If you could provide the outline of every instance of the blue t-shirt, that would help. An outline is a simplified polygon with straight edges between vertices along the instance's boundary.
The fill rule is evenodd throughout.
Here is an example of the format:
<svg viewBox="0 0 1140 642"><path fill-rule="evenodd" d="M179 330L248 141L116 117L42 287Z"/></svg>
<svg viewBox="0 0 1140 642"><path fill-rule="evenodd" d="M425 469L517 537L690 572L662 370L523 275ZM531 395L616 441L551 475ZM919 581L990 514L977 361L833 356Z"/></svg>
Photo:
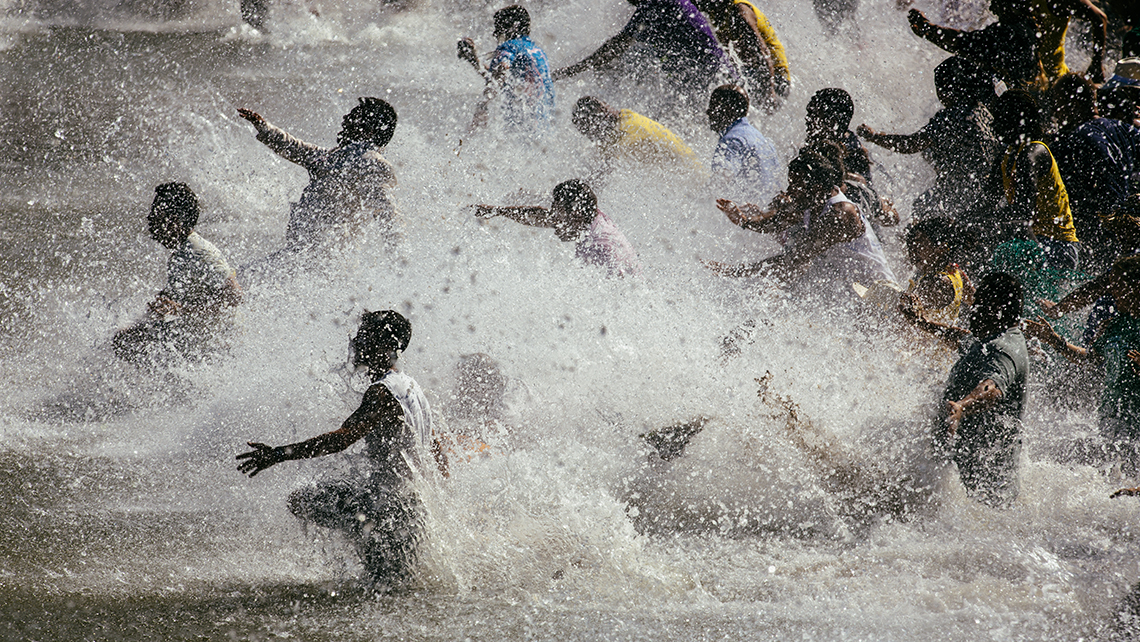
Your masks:
<svg viewBox="0 0 1140 642"><path fill-rule="evenodd" d="M721 70L737 78L735 67L717 40L708 21L690 0L641 0L634 13L621 33L649 46L660 59L663 70L676 81L683 83L693 83L707 87Z"/></svg>
<svg viewBox="0 0 1140 642"><path fill-rule="evenodd" d="M711 165L714 176L728 178L735 197L764 205L778 190L777 182L780 171L780 165L774 145L744 116L731 125L720 138L714 151Z"/></svg>
<svg viewBox="0 0 1140 642"><path fill-rule="evenodd" d="M504 42L497 47L489 65L492 73L498 75L501 68L506 70L503 90L504 98L502 105L504 118L508 126L531 126L536 123L546 125L551 119L554 106L554 89L545 53L525 35Z"/></svg>

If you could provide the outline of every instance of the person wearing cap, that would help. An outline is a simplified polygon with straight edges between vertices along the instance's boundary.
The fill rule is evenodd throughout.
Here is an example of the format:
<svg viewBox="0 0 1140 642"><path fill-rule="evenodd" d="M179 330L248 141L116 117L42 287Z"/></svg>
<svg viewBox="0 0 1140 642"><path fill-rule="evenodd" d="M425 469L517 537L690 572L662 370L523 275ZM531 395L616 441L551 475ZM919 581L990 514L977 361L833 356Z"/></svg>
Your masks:
<svg viewBox="0 0 1140 642"><path fill-rule="evenodd" d="M471 129L486 127L489 117L488 106L492 99L502 93L501 110L505 124L509 129L525 131L549 127L554 107L554 91L546 55L530 38L530 16L526 9L515 4L499 10L494 14L494 36L499 42L486 68L480 62L472 39L464 38L458 42L458 57L472 64L486 80L485 99L477 106Z"/></svg>
<svg viewBox="0 0 1140 642"><path fill-rule="evenodd" d="M560 241L575 243L577 257L585 263L606 268L609 276L636 276L641 274L641 267L635 250L611 219L598 209L596 195L585 181L574 179L558 184L553 191L552 205L549 209L541 207L498 207L486 205L474 205L474 213L479 219L501 216L529 226L552 228Z"/></svg>
<svg viewBox="0 0 1140 642"><path fill-rule="evenodd" d="M167 264L167 286L149 303L145 318L135 325L117 332L112 343L116 356L123 360L136 363L152 354L155 347L168 346L184 356L190 356L206 348L210 338L232 321L231 310L242 301L242 292L233 270L216 247L194 231L198 221L200 209L198 198L186 183L166 183L155 187L155 196L147 221L151 237L173 252Z"/></svg>
<svg viewBox="0 0 1140 642"><path fill-rule="evenodd" d="M278 463L339 453L363 438L369 464L366 476L311 485L293 492L287 501L291 512L303 520L345 532L355 539L365 569L379 582L395 584L407 579L416 559L416 545L422 533L421 505L409 483L414 473L429 474L429 466L424 460L430 451L441 474L447 476L447 458L434 433L429 403L416 381L398 369L399 355L407 348L411 335L411 323L396 311L365 312L358 333L350 342L352 366L367 367L371 382L358 409L344 421L340 428L297 443L274 447L253 441L247 443L253 450L237 455L239 471L252 477Z"/></svg>
<svg viewBox="0 0 1140 642"><path fill-rule="evenodd" d="M283 158L308 170L310 180L298 202L292 204L286 235L286 245L295 248L309 246L327 238L352 237L367 221L378 220L390 229L397 210L388 193L396 184L394 168L380 153L393 136L397 122L397 113L385 100L365 96L343 119L335 148L323 148L297 139L270 123L254 111L242 108L237 112L257 129L257 139Z"/></svg>

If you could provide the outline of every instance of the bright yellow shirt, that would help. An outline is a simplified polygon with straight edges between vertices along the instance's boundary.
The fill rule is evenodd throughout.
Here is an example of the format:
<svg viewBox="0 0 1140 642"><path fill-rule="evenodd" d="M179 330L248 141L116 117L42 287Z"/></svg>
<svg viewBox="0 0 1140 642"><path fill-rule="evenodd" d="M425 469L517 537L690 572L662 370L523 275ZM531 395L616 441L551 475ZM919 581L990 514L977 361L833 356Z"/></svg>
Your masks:
<svg viewBox="0 0 1140 642"><path fill-rule="evenodd" d="M1015 199L1015 184L1016 162L1026 144L1041 144L1050 155L1051 170L1048 176L1036 178L1036 190L1037 194L1032 228L1035 235L1067 242L1079 242L1076 234L1068 196L1055 159L1045 142L1033 141L1019 146L1014 154L1007 150L1001 166L1004 190L1008 202L1013 203Z"/></svg>
<svg viewBox="0 0 1140 642"><path fill-rule="evenodd" d="M607 147L607 152L613 155L628 156L640 162L654 164L673 164L693 165L699 170L703 170L693 150L672 132L660 123L627 109L621 109L618 127L619 135L616 141Z"/></svg>
<svg viewBox="0 0 1140 642"><path fill-rule="evenodd" d="M1038 55L1050 84L1070 71L1065 62L1065 51L1064 47L1067 30L1070 21L1069 16L1057 16L1050 7L1050 0L1032 0L1031 10L1037 23L1039 35L1038 42Z"/></svg>
<svg viewBox="0 0 1140 642"><path fill-rule="evenodd" d="M790 83L790 70L785 49L768 19L756 6L747 0L734 0L734 4L742 4L747 6L754 12L758 29L762 38L774 56L773 65L776 73Z"/></svg>

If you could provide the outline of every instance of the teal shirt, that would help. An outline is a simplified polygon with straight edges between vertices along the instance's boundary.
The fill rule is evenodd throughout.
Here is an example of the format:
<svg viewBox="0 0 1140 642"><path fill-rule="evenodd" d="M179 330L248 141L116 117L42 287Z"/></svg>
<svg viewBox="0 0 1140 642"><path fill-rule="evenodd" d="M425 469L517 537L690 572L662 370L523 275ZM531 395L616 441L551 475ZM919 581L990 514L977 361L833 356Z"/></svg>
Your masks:
<svg viewBox="0 0 1140 642"><path fill-rule="evenodd" d="M1099 411L1102 423L1112 423L1117 437L1132 439L1140 438L1140 375L1137 371L1138 367L1128 356L1129 350L1140 350L1140 319L1123 314L1107 321L1091 347L1104 360L1105 372L1105 384Z"/></svg>

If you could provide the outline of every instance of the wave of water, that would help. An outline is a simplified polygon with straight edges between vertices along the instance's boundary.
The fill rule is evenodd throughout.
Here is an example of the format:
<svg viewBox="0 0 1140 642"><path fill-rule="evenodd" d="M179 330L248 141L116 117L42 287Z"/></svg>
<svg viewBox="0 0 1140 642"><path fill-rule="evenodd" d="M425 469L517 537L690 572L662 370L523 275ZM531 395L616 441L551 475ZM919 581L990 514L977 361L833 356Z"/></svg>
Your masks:
<svg viewBox="0 0 1140 642"><path fill-rule="evenodd" d="M1051 406L1048 380L1038 379L1028 415L1022 497L1010 511L992 511L965 498L955 476L924 459L924 419L941 389L947 362L883 321L799 304L762 285L724 281L700 267L695 257L738 260L775 251L772 241L730 227L699 182L667 173L618 172L600 193L600 206L626 231L647 269L643 280L606 280L547 233L498 220L477 222L465 204L546 198L555 183L588 173L592 150L569 125L568 105L589 91L667 123L707 159L715 141L699 110L675 110L645 83L592 75L558 85L557 128L543 144L521 144L505 136L464 134L482 81L453 57L455 39L470 34L488 51L492 5L423 1L405 10L350 3L275 4L268 35L237 26L236 6L186 3L178 15L158 16L141 4L91 5L80 14L47 4L6 6L0 64L8 83L0 128L0 227L7 242L0 252L1 489L0 576L6 633L19 639L261 637L279 633L306 639L876 639L1075 639L1109 635L1117 603L1139 574L1135 502L1107 499L1114 474L1055 462L1067 439L1093 428L1091 411ZM495 356L511 380L505 431L488 439L494 456L458 465L450 481L421 483L429 520L421 582L412 593L376 598L359 587L351 547L317 527L305 532L288 514L283 499L297 484L345 470L352 456L288 463L250 480L236 473L232 459L247 439L290 443L336 426L358 403L358 389L343 377L347 341L362 310L390 307L408 314L415 328L404 365L442 410L448 405L457 356L478 351ZM247 278L240 332L227 355L155 375L116 363L106 346L114 329L130 323L161 284L166 253L147 237L142 223L155 183L185 179L207 206L199 229L238 266L259 260L280 245L288 207L305 183L304 173L261 147L234 109L247 106L308 141L331 144L342 114L362 95L380 95L396 106L402 120L385 155L395 166L406 242L391 256L375 238L321 255L314 266ZM775 0L765 5L793 60L794 95L777 114L753 116L787 160L801 140L803 106L816 88L842 85L856 97L856 121L911 131L937 110L930 71L942 55L911 37L893 2L864 2L858 38L824 39L809 7ZM621 26L631 9L620 1L531 4L536 36L556 66L578 59ZM932 177L920 161L874 149L880 186L905 206ZM639 433L704 416L713 417L676 462L650 463ZM722 338L751 319L755 328L733 356L724 356ZM894 234L887 236L897 268L903 266Z"/></svg>

